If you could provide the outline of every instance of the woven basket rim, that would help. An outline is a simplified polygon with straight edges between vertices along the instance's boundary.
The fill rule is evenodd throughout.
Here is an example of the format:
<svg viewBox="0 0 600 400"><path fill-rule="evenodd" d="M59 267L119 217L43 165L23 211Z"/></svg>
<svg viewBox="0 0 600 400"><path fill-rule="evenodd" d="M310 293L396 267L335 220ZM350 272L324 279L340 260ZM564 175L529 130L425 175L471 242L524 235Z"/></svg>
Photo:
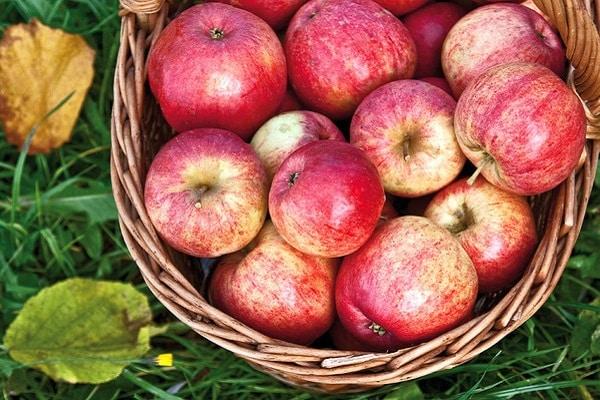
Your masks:
<svg viewBox="0 0 600 400"><path fill-rule="evenodd" d="M311 348L275 340L250 328L208 304L185 274L180 271L185 262L162 242L153 227L144 208L143 185L148 159L156 149L152 149L164 132L155 104L145 87L146 55L167 23L169 11L187 2L156 0L122 0L121 42L115 72L112 121L111 176L121 229L125 242L147 285L157 298L178 318L206 339L246 360L255 367L286 383L322 392L353 392L413 379L466 362L488 349L525 322L542 306L551 294L563 272L582 226L595 175L600 149L600 124L598 118L600 107L600 63L593 62L600 51L600 37L588 10L595 11L590 0L535 0L536 5L547 15L557 28L567 46L567 56L572 64L568 82L584 102L588 120L587 158L581 169L575 171L556 189L535 199L540 208L538 226L546 227L537 249L523 278L490 310L453 330L420 345L390 353L371 353Z"/></svg>

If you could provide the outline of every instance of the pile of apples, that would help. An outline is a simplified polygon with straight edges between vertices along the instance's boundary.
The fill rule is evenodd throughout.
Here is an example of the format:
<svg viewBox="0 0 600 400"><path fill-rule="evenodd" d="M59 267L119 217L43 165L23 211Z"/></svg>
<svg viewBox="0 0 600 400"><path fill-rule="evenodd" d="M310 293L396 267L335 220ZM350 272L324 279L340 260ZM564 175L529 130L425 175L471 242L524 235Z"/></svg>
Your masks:
<svg viewBox="0 0 600 400"><path fill-rule="evenodd" d="M329 332L337 348L370 351L390 351L429 340L472 318L477 296L508 289L522 274L537 244L537 231L527 197L553 189L570 175L584 156L586 121L581 100L565 85L566 67L565 49L554 28L532 4L503 3L463 5L423 0L223 0L193 6L180 14L161 33L150 54L147 68L150 87L168 124L178 133L158 152L148 172L145 187L145 206L156 230L170 247L194 257L218 259L210 278L208 297L212 305L272 338L308 345Z"/></svg>

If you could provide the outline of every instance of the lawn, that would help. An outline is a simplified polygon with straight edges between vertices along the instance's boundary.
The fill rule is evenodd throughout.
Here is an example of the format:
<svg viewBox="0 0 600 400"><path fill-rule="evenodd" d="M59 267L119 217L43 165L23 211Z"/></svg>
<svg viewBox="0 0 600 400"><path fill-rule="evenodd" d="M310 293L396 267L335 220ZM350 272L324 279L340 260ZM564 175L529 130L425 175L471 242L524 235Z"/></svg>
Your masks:
<svg viewBox="0 0 600 400"><path fill-rule="evenodd" d="M54 382L41 373L15 363L0 345L0 386L4 398L96 400L115 399L206 399L312 399L320 396L285 386L248 366L228 352L215 347L176 321L147 290L121 238L111 192L109 172L110 136L109 127L112 93L113 68L118 48L119 24L117 0L0 0L0 31L12 24L36 18L48 25L83 35L96 52L95 79L70 142L50 155L27 156L22 169L18 167L19 150L4 141L4 135L0 130L0 332L2 336L26 300L45 287L69 277L79 276L98 279L132 282L149 297L156 324L168 326L167 332L153 338L149 358L136 360L115 380L101 385L72 385ZM419 380L414 384L389 386L354 398L417 399L422 398L441 399L530 399L600 399L600 287L595 279L600 278L600 190L592 198L586 222L574 256L554 295L539 313L517 331L469 364ZM171 351L175 357L174 368L163 368L152 365L151 356Z"/></svg>

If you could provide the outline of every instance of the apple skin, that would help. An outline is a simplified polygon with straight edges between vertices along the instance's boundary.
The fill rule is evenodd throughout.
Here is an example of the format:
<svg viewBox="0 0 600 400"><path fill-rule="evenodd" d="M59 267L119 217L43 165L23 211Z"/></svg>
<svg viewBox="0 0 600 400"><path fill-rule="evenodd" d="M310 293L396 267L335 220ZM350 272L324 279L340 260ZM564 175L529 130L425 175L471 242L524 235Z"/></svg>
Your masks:
<svg viewBox="0 0 600 400"><path fill-rule="evenodd" d="M144 199L147 212L158 233L170 246L181 252L200 258L211 258L239 250L245 246L256 236L264 222L267 211L268 186L266 173L258 157L249 145L243 142L237 135L225 130L204 128L184 132L176 136L164 145L153 160L146 178Z"/></svg>
<svg viewBox="0 0 600 400"><path fill-rule="evenodd" d="M438 77L423 77L418 80L429 83L443 90L447 93L454 98L454 95L448 83L444 78Z"/></svg>
<svg viewBox="0 0 600 400"><path fill-rule="evenodd" d="M373 349L359 341L350 334L338 320L336 320L329 332L334 345L336 349L350 351L371 352L378 351L375 349Z"/></svg>
<svg viewBox="0 0 600 400"><path fill-rule="evenodd" d="M469 257L458 241L446 230L423 217L406 216L397 218L378 228L366 244L358 251L343 260L336 281L336 308L341 322L351 335L364 344L379 351L390 351L431 339L455 327L471 318L478 291L477 274Z"/></svg>
<svg viewBox="0 0 600 400"><path fill-rule="evenodd" d="M443 76L441 61L441 51L444 40L446 36L454 24L468 12L464 8L457 4L448 2L440 2L426 5L403 17L402 21L410 33L415 43L417 52L417 64L414 76L418 78L430 76Z"/></svg>
<svg viewBox="0 0 600 400"><path fill-rule="evenodd" d="M484 6L476 9L465 16L450 30L443 45L441 57L445 76L457 99L469 84L482 73L492 66L512 62L529 62L541 64L549 68L558 75L562 77L564 73L566 60L564 47L559 37L551 26L536 12L519 4L503 3Z"/></svg>
<svg viewBox="0 0 600 400"><path fill-rule="evenodd" d="M285 57L281 44L272 29L262 20L249 12L227 5L216 3L207 3L191 7L174 19L160 35L149 57L148 66L148 80L152 91L159 104L167 122L178 132L199 128L219 128L229 130L247 140L261 124L273 115L283 100L287 85L287 73ZM219 32L210 33L215 29L220 29L224 36L219 38Z"/></svg>
<svg viewBox="0 0 600 400"><path fill-rule="evenodd" d="M292 91L288 89L276 113L278 115L285 112L301 110L302 108L301 104L296 96Z"/></svg>
<svg viewBox="0 0 600 400"><path fill-rule="evenodd" d="M477 271L480 293L492 293L509 287L521 276L535 249L537 238L534 216L526 198L497 188L480 177L470 186L466 179L459 180L446 187L435 196L425 211L425 217L451 232L459 241L471 259Z"/></svg>
<svg viewBox="0 0 600 400"><path fill-rule="evenodd" d="M269 207L271 218L278 231L287 242L304 253L331 258L344 256L358 250L367 240L372 233L380 217L385 200L385 195L376 169L363 152L347 143L328 140L321 140L302 146L285 160L274 177L269 195Z"/></svg>
<svg viewBox="0 0 600 400"><path fill-rule="evenodd" d="M415 10L421 7L426 4L430 0L374 0L379 4L394 14L400 16Z"/></svg>
<svg viewBox="0 0 600 400"><path fill-rule="evenodd" d="M459 99L455 115L455 131L459 144L467 157L490 183L505 190L522 195L534 195L551 190L567 178L577 165L585 145L586 125L585 112L578 98L557 75L539 64L521 63L510 63L493 67L478 77Z"/></svg>
<svg viewBox="0 0 600 400"><path fill-rule="evenodd" d="M535 11L541 16L552 26L554 26L546 14L543 13L537 6L533 0L526 0L526 1L519 3L522 5Z"/></svg>
<svg viewBox="0 0 600 400"><path fill-rule="evenodd" d="M419 197L436 191L453 181L461 171L465 163L465 158L459 147L454 134L453 118L456 101L442 90L425 82L414 80L401 80L384 85L367 96L357 110L352 120L350 131L350 142L364 151L378 169L386 192L402 197Z"/></svg>
<svg viewBox="0 0 600 400"><path fill-rule="evenodd" d="M225 256L220 262L212 275L209 287L209 296L211 303L221 310L254 329L270 337L302 345L308 345L321 336L332 326L335 316L334 286L338 261L304 254L287 244L279 234L271 223L267 222L257 237L247 249Z"/></svg>
<svg viewBox="0 0 600 400"><path fill-rule="evenodd" d="M295 92L303 103L310 109L321 113L333 119L342 119L350 117L363 98L374 89L390 81L412 77L416 63L416 52L414 42L408 31L400 21L372 0L311 0L298 11L290 23L285 40L285 49L288 62L289 77Z"/></svg>
<svg viewBox="0 0 600 400"><path fill-rule="evenodd" d="M295 13L307 0L211 0L241 8L250 12L261 18L269 24L274 30L278 30L284 28L287 23Z"/></svg>
<svg viewBox="0 0 600 400"><path fill-rule="evenodd" d="M265 166L267 174L271 180L284 160L297 149L308 143L320 140L326 140L345 141L343 134L333 122L323 115L310 111L294 111L284 113L270 119L257 131L250 143Z"/></svg>

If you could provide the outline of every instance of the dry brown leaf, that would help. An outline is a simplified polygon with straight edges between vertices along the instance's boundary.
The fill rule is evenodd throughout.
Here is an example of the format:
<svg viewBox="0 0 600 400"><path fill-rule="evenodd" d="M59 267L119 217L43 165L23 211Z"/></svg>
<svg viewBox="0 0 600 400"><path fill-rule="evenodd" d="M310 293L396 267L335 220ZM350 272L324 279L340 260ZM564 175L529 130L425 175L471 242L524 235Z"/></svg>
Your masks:
<svg viewBox="0 0 600 400"><path fill-rule="evenodd" d="M72 96L65 104L38 127L30 148L30 153L45 153L64 144L70 137L87 92L93 80L93 70L94 52L80 36L66 33L59 29L50 28L35 20L27 24L17 24L6 29L0 44L0 116L7 140L11 143L21 146L30 130L37 124L41 122L44 116L73 91Z"/></svg>

